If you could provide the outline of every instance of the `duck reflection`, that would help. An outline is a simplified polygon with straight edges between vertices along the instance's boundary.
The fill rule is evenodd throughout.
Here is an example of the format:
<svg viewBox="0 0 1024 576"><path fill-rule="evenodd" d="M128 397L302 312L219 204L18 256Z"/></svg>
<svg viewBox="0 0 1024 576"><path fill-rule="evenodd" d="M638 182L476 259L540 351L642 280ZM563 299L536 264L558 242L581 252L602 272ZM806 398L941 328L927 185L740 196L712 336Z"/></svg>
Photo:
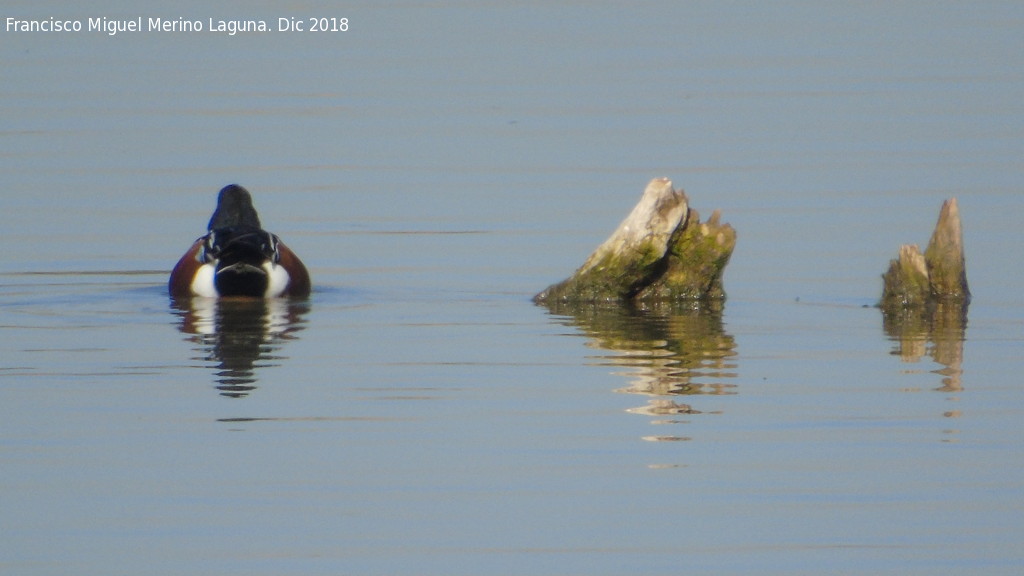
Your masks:
<svg viewBox="0 0 1024 576"><path fill-rule="evenodd" d="M568 316L568 324L578 327L593 340L589 345L612 353L598 357L602 363L628 368L629 386L617 391L648 396L648 404L628 411L655 417L654 423L677 423L680 415L700 414L684 397L706 394L734 394L736 385L729 382L736 377L735 340L723 327L721 302L699 304L677 303L637 306L570 305L557 302L548 306L553 314ZM645 437L650 440L681 440L686 438L672 436Z"/></svg>
<svg viewBox="0 0 1024 576"><path fill-rule="evenodd" d="M257 387L256 369L278 365L274 363L286 358L277 354L286 341L296 338L296 333L303 329L304 317L309 309L308 301L279 299L221 298L188 298L171 301L172 312L180 317L179 331L191 336L187 339L196 345L195 350L201 354L196 359L210 364L214 372L216 387L223 396L242 398Z"/></svg>
<svg viewBox="0 0 1024 576"><path fill-rule="evenodd" d="M926 355L944 367L933 372L941 375L941 386L935 390L947 392L957 392L962 390L963 343L965 339L967 320L967 305L960 303L940 302L921 308L910 308L893 310L883 309L883 326L886 333L895 344L892 354L897 355L905 362L918 362Z"/></svg>

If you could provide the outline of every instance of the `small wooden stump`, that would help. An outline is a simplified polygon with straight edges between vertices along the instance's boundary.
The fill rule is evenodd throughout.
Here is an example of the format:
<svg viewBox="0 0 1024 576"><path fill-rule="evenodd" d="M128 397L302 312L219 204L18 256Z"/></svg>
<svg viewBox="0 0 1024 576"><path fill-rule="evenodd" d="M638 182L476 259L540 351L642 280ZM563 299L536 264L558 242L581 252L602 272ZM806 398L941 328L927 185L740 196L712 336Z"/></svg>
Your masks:
<svg viewBox="0 0 1024 576"><path fill-rule="evenodd" d="M901 245L898 258L890 262L889 270L883 275L884 287L880 303L885 331L897 345L898 354L906 361L916 362L926 353L945 367L938 372L944 375L942 390L955 391L961 388L963 348L967 311L971 296L967 283L961 224L956 199L952 197L943 204L938 221L928 246L923 255L917 245Z"/></svg>
<svg viewBox="0 0 1024 576"><path fill-rule="evenodd" d="M644 302L713 299L725 299L721 277L735 247L736 233L730 225L721 223L718 210L704 223L700 223L698 213L690 208L685 193L672 187L672 182L666 178L656 178L648 184L638 204L607 240L599 246L571 277L546 289L533 298L538 303Z"/></svg>
<svg viewBox="0 0 1024 576"><path fill-rule="evenodd" d="M884 286L880 306L886 310L895 311L901 308L929 307L942 303L944 307L960 305L965 309L970 300L970 292L967 283L961 224L956 199L952 197L943 204L938 221L927 248L923 256L917 245L901 245L898 258L891 261L889 269L883 276Z"/></svg>

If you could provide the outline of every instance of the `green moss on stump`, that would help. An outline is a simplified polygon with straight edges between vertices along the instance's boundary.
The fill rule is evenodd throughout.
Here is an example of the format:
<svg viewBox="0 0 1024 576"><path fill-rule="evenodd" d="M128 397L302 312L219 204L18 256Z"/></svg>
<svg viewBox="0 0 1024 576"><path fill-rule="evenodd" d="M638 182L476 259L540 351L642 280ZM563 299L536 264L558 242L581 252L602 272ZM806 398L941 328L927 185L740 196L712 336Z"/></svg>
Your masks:
<svg viewBox="0 0 1024 576"><path fill-rule="evenodd" d="M926 251L922 256L918 245L905 245L901 247L898 258L891 261L888 271L883 275L883 293L879 306L886 310L895 311L901 308L930 308L939 303L965 309L971 297L967 281L961 226L956 198L951 198L943 204L938 221Z"/></svg>
<svg viewBox="0 0 1024 576"><path fill-rule="evenodd" d="M889 269L883 276L884 285L883 290L882 305L887 307L898 306L916 306L923 305L927 302L930 292L929 278L924 258L921 254L917 245L905 245L900 248L899 257L890 261Z"/></svg>
<svg viewBox="0 0 1024 576"><path fill-rule="evenodd" d="M535 302L595 303L606 302L645 302L695 300L720 300L726 298L721 278L735 245L736 233L730 225L720 223L720 214L716 211L706 223L700 223L698 212L690 209L684 191L672 189L669 179L654 179L648 186L641 201L608 240L601 245L572 277L549 287L534 297Z"/></svg>
<svg viewBox="0 0 1024 576"><path fill-rule="evenodd" d="M644 301L653 300L678 300L725 299L722 277L734 249L736 240L735 230L729 224L720 224L720 212L716 210L706 223L701 223L697 211L691 209L684 227L671 243L665 271L653 282L636 295L636 299Z"/></svg>

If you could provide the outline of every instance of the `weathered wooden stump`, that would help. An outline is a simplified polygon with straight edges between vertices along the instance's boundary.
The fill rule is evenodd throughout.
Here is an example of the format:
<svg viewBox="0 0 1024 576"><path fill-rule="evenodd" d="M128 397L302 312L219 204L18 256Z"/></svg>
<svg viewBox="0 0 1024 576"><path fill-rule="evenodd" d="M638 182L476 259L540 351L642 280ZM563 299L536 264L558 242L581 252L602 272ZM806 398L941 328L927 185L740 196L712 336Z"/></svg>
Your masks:
<svg viewBox="0 0 1024 576"><path fill-rule="evenodd" d="M882 298L879 304L883 314L883 329L897 345L896 352L905 362L917 362L926 354L945 367L935 372L943 375L941 391L956 391L961 389L963 345L967 321L966 316L971 294L967 283L961 224L956 199L952 197L943 204L937 224L923 255L917 245L901 245L898 257L890 262L889 270L883 275L884 285Z"/></svg>
<svg viewBox="0 0 1024 576"><path fill-rule="evenodd" d="M932 307L941 303L946 307L960 305L965 309L971 299L967 281L961 225L956 198L951 198L943 204L938 221L927 248L923 256L917 245L901 245L898 258L891 261L889 269L883 276L884 284L880 306L885 310L895 311L901 308Z"/></svg>
<svg viewBox="0 0 1024 576"><path fill-rule="evenodd" d="M701 223L697 211L690 208L685 192L672 188L672 182L666 178L656 178L648 184L639 202L608 239L600 245L571 277L546 289L534 297L536 303L641 302L716 299L725 299L722 275L735 246L736 234L732 226L720 223L720 215L716 210L706 222Z"/></svg>

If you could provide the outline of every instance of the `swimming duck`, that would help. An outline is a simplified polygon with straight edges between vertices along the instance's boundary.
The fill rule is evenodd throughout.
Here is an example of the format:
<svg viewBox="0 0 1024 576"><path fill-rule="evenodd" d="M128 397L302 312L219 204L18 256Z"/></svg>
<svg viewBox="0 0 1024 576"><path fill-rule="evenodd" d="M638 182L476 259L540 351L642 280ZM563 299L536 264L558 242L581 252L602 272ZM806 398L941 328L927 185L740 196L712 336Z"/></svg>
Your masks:
<svg viewBox="0 0 1024 576"><path fill-rule="evenodd" d="M258 215L253 205L250 193L243 187L233 184L223 188L219 193L217 207L208 224L208 233L196 240L172 270L168 284L171 297L205 296L210 297L242 296L271 298L278 297L304 297L310 295L311 283L307 269L298 257L275 235L262 229Z"/></svg>

